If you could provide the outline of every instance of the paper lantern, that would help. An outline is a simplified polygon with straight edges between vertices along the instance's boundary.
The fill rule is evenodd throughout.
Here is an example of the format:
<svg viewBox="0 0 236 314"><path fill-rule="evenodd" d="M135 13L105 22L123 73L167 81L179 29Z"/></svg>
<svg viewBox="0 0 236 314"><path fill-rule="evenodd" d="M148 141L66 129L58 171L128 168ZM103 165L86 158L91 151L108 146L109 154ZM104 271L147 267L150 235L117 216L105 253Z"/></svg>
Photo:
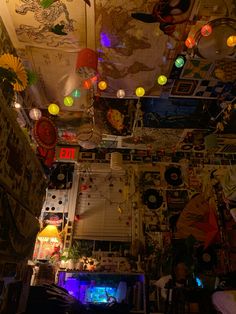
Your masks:
<svg viewBox="0 0 236 314"><path fill-rule="evenodd" d="M95 76L97 73L98 56L96 52L93 50L89 48L83 48L78 54L76 66L76 70L77 72L82 78L87 79Z"/></svg>
<svg viewBox="0 0 236 314"><path fill-rule="evenodd" d="M107 83L104 81L100 81L98 84L99 89L101 90L105 90L107 87Z"/></svg>
<svg viewBox="0 0 236 314"><path fill-rule="evenodd" d="M165 75L161 75L159 76L157 81L159 85L165 85L167 82L167 77Z"/></svg>
<svg viewBox="0 0 236 314"><path fill-rule="evenodd" d="M119 89L117 92L117 98L124 98L125 96L125 91L123 89Z"/></svg>
<svg viewBox="0 0 236 314"><path fill-rule="evenodd" d="M122 170L123 161L122 154L118 152L112 152L111 155L110 164L110 168L113 170L117 171Z"/></svg>
<svg viewBox="0 0 236 314"><path fill-rule="evenodd" d="M184 57L180 56L175 60L175 66L178 68L184 67L183 66L185 62Z"/></svg>
<svg viewBox="0 0 236 314"><path fill-rule="evenodd" d="M145 92L145 89L143 87L140 87L136 88L136 92L135 90L136 96L140 97L144 96Z"/></svg>
<svg viewBox="0 0 236 314"><path fill-rule="evenodd" d="M37 108L33 108L29 111L29 115L32 120L39 120L41 118L42 114L41 110Z"/></svg>
<svg viewBox="0 0 236 314"><path fill-rule="evenodd" d="M227 40L227 46L230 47L234 47L236 44L236 36L232 36L234 35L230 36L229 36Z"/></svg>
<svg viewBox="0 0 236 314"><path fill-rule="evenodd" d="M48 225L37 235L38 240L42 241L59 242L60 240L60 236L57 227L54 225Z"/></svg>
<svg viewBox="0 0 236 314"><path fill-rule="evenodd" d="M53 115L57 115L59 113L60 109L58 105L53 103L49 105L48 108L49 113Z"/></svg>
<svg viewBox="0 0 236 314"><path fill-rule="evenodd" d="M92 84L90 79L86 79L88 80L84 80L82 84L83 88L88 90L89 89L91 88Z"/></svg>
<svg viewBox="0 0 236 314"><path fill-rule="evenodd" d="M208 24L204 25L201 29L201 35L205 37L209 36L212 32L212 28L211 25Z"/></svg>
<svg viewBox="0 0 236 314"><path fill-rule="evenodd" d="M102 140L102 133L100 129L95 125L93 124L87 123L78 128L78 142L80 146L86 149L93 149L97 147L100 143Z"/></svg>
<svg viewBox="0 0 236 314"><path fill-rule="evenodd" d="M64 105L69 107L73 105L74 101L74 99L70 96L66 96L64 99Z"/></svg>
<svg viewBox="0 0 236 314"><path fill-rule="evenodd" d="M79 89L75 89L75 91L74 89L71 95L73 96L71 97L78 98L81 96L81 93Z"/></svg>
<svg viewBox="0 0 236 314"><path fill-rule="evenodd" d="M187 48L192 48L195 46L195 42L196 43L194 38L193 37L189 37L185 40L185 44Z"/></svg>

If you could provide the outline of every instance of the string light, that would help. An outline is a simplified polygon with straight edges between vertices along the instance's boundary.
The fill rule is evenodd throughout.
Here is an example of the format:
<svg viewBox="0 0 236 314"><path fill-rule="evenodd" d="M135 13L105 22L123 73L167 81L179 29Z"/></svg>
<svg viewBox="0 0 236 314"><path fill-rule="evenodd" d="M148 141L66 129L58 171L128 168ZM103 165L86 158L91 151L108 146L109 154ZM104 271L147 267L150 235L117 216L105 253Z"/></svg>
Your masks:
<svg viewBox="0 0 236 314"><path fill-rule="evenodd" d="M117 92L117 98L124 98L125 96L125 91L123 89L119 89Z"/></svg>
<svg viewBox="0 0 236 314"><path fill-rule="evenodd" d="M136 92L135 90L136 96L140 97L144 96L145 92L145 89L143 87L140 87L136 88Z"/></svg>
<svg viewBox="0 0 236 314"><path fill-rule="evenodd" d="M178 68L184 67L183 66L185 62L184 57L180 56L175 60L175 66Z"/></svg>
<svg viewBox="0 0 236 314"><path fill-rule="evenodd" d="M194 38L193 37L189 37L185 40L185 44L187 48L192 48L195 46L195 42L196 43Z"/></svg>
<svg viewBox="0 0 236 314"><path fill-rule="evenodd" d="M227 43L228 47L234 47L236 44L236 36L232 36L234 35L230 36L227 38Z"/></svg>
<svg viewBox="0 0 236 314"><path fill-rule="evenodd" d="M157 81L159 85L165 85L167 82L167 77L165 75L161 75L159 76Z"/></svg>
<svg viewBox="0 0 236 314"><path fill-rule="evenodd" d="M74 91L73 89L72 96L72 97L77 98L79 98L81 95L81 93L79 89L75 89Z"/></svg>
<svg viewBox="0 0 236 314"><path fill-rule="evenodd" d="M60 109L58 105L53 103L49 105L48 108L49 113L53 115L57 115L59 113Z"/></svg>
<svg viewBox="0 0 236 314"><path fill-rule="evenodd" d="M107 87L107 83L104 81L100 81L98 84L99 89L101 90L105 90Z"/></svg>
<svg viewBox="0 0 236 314"><path fill-rule="evenodd" d="M70 96L66 96L64 99L64 105L68 107L72 106L74 102L74 99Z"/></svg>
<svg viewBox="0 0 236 314"><path fill-rule="evenodd" d="M204 25L201 29L201 35L205 37L209 36L212 32L212 27L208 24Z"/></svg>
<svg viewBox="0 0 236 314"><path fill-rule="evenodd" d="M39 120L41 118L42 114L41 110L37 108L33 108L29 111L29 115L32 120Z"/></svg>

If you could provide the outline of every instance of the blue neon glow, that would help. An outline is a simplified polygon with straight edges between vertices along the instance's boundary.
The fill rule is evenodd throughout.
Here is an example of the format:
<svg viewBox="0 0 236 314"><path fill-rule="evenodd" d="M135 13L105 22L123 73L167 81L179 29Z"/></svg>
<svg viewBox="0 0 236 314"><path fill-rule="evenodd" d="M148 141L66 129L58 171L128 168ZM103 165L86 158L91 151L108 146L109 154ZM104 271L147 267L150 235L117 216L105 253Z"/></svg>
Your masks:
<svg viewBox="0 0 236 314"><path fill-rule="evenodd" d="M100 41L102 46L107 47L111 47L111 42L107 34L103 32L101 32L100 35Z"/></svg>

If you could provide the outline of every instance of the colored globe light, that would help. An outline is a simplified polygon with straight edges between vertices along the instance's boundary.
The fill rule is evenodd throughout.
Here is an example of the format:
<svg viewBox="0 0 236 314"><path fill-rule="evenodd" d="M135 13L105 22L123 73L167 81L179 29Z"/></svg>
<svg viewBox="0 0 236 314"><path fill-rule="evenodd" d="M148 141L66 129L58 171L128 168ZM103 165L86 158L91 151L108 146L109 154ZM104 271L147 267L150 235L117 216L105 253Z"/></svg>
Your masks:
<svg viewBox="0 0 236 314"><path fill-rule="evenodd" d="M136 96L140 97L144 96L145 92L145 89L142 87L137 87L135 92L136 94Z"/></svg>
<svg viewBox="0 0 236 314"><path fill-rule="evenodd" d="M41 118L42 114L41 110L37 108L33 108L29 111L29 115L32 120L39 120Z"/></svg>
<svg viewBox="0 0 236 314"><path fill-rule="evenodd" d="M161 75L159 76L157 81L159 85L165 85L167 82L167 77L165 75Z"/></svg>
<svg viewBox="0 0 236 314"><path fill-rule="evenodd" d="M71 97L78 98L81 96L81 93L79 89L75 89L75 91L74 89L71 95L73 96Z"/></svg>
<svg viewBox="0 0 236 314"><path fill-rule="evenodd" d="M73 105L74 101L74 99L70 96L66 96L64 99L64 105L69 107Z"/></svg>
<svg viewBox="0 0 236 314"><path fill-rule="evenodd" d="M83 84L83 88L86 89L90 89L92 84L90 79L86 79L88 80L84 80L82 86Z"/></svg>
<svg viewBox="0 0 236 314"><path fill-rule="evenodd" d="M231 35L233 36L229 36L227 40L227 46L232 47L234 47L236 44L236 36Z"/></svg>
<svg viewBox="0 0 236 314"><path fill-rule="evenodd" d="M124 98L125 96L125 91L123 89L119 89L117 92L117 98Z"/></svg>
<svg viewBox="0 0 236 314"><path fill-rule="evenodd" d="M49 105L48 108L49 113L53 115L57 115L59 113L60 109L58 105L53 103Z"/></svg>
<svg viewBox="0 0 236 314"><path fill-rule="evenodd" d="M194 38L193 37L189 37L185 40L185 44L187 48L192 48L195 46L195 42L196 43Z"/></svg>
<svg viewBox="0 0 236 314"><path fill-rule="evenodd" d="M104 81L100 81L98 84L99 89L101 90L105 90L107 87L107 83Z"/></svg>
<svg viewBox="0 0 236 314"><path fill-rule="evenodd" d="M209 36L212 32L212 27L208 24L204 25L201 29L201 35L205 37Z"/></svg>
<svg viewBox="0 0 236 314"><path fill-rule="evenodd" d="M184 58L181 56L179 56L175 61L175 66L178 68L184 67L183 66L185 62Z"/></svg>

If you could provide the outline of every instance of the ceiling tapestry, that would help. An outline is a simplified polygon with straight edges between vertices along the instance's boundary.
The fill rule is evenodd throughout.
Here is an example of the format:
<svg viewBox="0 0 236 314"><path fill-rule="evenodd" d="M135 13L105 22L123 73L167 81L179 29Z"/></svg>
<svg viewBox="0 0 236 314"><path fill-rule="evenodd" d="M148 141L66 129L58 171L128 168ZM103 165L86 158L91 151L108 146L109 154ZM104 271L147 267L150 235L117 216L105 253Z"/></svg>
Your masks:
<svg viewBox="0 0 236 314"><path fill-rule="evenodd" d="M86 36L85 5L83 0L75 1L63 1L59 0L53 3L48 8L43 8L40 0L17 0L19 1L7 2L9 12L13 20L17 36L19 41L32 46L38 46L48 48L58 48L71 51L77 51L79 47L86 47Z"/></svg>
<svg viewBox="0 0 236 314"><path fill-rule="evenodd" d="M146 90L146 95L151 96L160 96L161 89L156 82L157 76L164 74L168 76L170 70L170 66L176 55L179 41L185 34L185 29L192 9L193 1L181 1L175 9L166 1L150 1L128 2L120 0L114 3L101 0L96 1L96 43L99 54L99 70L100 76L108 82L108 86L107 90L103 92L103 96L112 96L120 88L124 89L127 97L131 97L135 96L135 89L139 86L143 86ZM150 16L155 16L154 20L150 21Z"/></svg>

